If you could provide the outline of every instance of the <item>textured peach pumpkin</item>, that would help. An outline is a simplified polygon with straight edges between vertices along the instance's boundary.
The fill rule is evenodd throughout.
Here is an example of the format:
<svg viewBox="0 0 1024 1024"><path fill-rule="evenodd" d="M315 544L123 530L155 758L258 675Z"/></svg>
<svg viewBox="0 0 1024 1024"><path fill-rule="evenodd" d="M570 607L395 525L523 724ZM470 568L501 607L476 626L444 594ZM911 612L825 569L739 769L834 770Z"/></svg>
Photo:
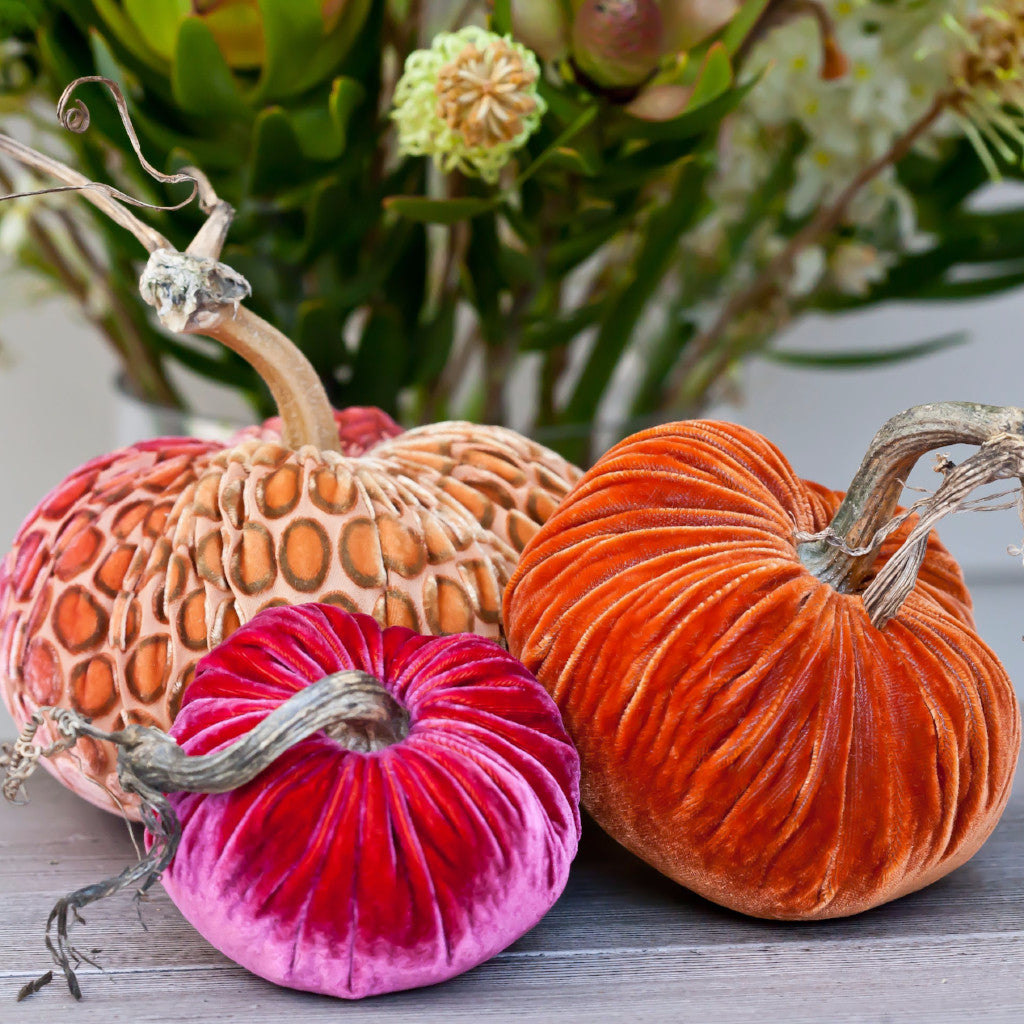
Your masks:
<svg viewBox="0 0 1024 1024"><path fill-rule="evenodd" d="M840 593L812 574L798 558L796 531L816 532L829 524L842 496L798 479L782 455L763 437L735 425L695 421L655 428L628 439L599 460L527 546L505 594L508 645L554 696L581 756L583 803L616 839L670 877L718 903L761 917L816 919L852 914L918 889L968 860L990 833L1006 803L1020 743L1020 718L1013 689L997 659L974 633L968 594L957 565L932 535L918 582L896 617L880 630L871 624L859 593ZM885 564L908 531L905 526L885 542L876 565Z"/></svg>
<svg viewBox="0 0 1024 1024"><path fill-rule="evenodd" d="M265 607L318 600L428 634L472 633L500 637L500 596L520 550L579 474L554 453L505 428L456 423L437 424L404 432L380 410L352 409L337 413L342 452L284 446L277 420L246 430L229 446L185 439L156 439L95 459L72 474L28 517L0 571L0 666L5 701L20 728L39 705L71 706L108 730L131 722L168 729L199 658ZM87 739L52 763L55 774L83 796L108 810L125 798L116 783L114 749Z"/></svg>

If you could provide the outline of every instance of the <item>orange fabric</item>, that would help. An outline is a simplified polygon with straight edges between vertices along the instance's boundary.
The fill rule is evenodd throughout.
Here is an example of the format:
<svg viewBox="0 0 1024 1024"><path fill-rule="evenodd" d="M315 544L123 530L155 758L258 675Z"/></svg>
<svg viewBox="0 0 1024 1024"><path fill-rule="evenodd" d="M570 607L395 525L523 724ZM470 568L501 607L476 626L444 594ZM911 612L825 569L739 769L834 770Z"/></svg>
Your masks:
<svg viewBox="0 0 1024 1024"><path fill-rule="evenodd" d="M504 596L508 645L555 697L581 755L583 804L611 835L661 871L711 900L754 916L811 920L853 914L918 889L966 861L991 833L1006 803L1020 743L1020 716L1012 686L997 659L974 633L969 597L955 562L933 535L919 581L898 616L882 631L871 626L859 595L841 595L809 573L798 560L794 532L821 530L843 496L799 479L775 447L749 430L730 424L695 421L660 426L625 440L594 465L527 546ZM878 564L889 558L909 529L907 524L886 541Z"/></svg>

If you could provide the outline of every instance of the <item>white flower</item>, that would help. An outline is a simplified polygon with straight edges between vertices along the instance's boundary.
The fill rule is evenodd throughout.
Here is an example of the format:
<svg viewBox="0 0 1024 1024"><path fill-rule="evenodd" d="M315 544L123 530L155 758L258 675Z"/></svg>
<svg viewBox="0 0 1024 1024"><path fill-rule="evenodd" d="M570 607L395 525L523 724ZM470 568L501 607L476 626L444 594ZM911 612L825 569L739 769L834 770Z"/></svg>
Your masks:
<svg viewBox="0 0 1024 1024"><path fill-rule="evenodd" d="M859 242L846 242L837 246L829 261L829 271L832 279L839 291L847 295L864 296L869 292L871 285L885 279L887 269L887 259L873 246Z"/></svg>

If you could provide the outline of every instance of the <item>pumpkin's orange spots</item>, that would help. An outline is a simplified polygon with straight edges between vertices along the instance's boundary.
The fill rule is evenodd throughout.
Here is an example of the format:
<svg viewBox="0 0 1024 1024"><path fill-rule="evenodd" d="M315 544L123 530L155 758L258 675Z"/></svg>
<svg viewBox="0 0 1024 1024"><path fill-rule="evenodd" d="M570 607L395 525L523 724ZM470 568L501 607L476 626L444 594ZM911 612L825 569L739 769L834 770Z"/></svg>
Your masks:
<svg viewBox="0 0 1024 1024"><path fill-rule="evenodd" d="M192 504L193 511L196 515L208 518L217 518L218 500L218 495L221 478L221 473L217 470L204 475L198 482Z"/></svg>
<svg viewBox="0 0 1024 1024"><path fill-rule="evenodd" d="M152 608L153 614L157 621L164 625L170 624L166 608L166 588L158 586L154 590L152 596Z"/></svg>
<svg viewBox="0 0 1024 1024"><path fill-rule="evenodd" d="M152 503L148 501L136 501L127 505L118 512L114 520L111 531L115 537L122 540L128 538L135 529L145 522L153 507Z"/></svg>
<svg viewBox="0 0 1024 1024"><path fill-rule="evenodd" d="M483 621L490 623L500 622L502 587L490 563L482 560L466 560L459 564L458 568L464 582L477 597L477 613Z"/></svg>
<svg viewBox="0 0 1024 1024"><path fill-rule="evenodd" d="M441 476L446 476L455 468L455 463L445 452L424 450L403 451L401 460L436 472Z"/></svg>
<svg viewBox="0 0 1024 1024"><path fill-rule="evenodd" d="M316 520L301 517L289 524L281 540L279 555L279 562L282 573L289 584L297 590L304 593L312 592L322 585L329 569L331 550L326 531Z"/></svg>
<svg viewBox="0 0 1024 1024"><path fill-rule="evenodd" d="M144 586L156 576L166 572L171 554L171 544L166 538L160 538L155 542L146 562L140 584Z"/></svg>
<svg viewBox="0 0 1024 1024"><path fill-rule="evenodd" d="M140 604L137 598L132 597L128 602L127 606L123 613L123 631L120 645L121 650L126 650L133 645L139 634L142 617Z"/></svg>
<svg viewBox="0 0 1024 1024"><path fill-rule="evenodd" d="M167 568L167 574L165 587L166 595L166 600L172 602L177 600L183 595L188 575L188 566L184 558L179 554L175 553L170 557Z"/></svg>
<svg viewBox="0 0 1024 1024"><path fill-rule="evenodd" d="M80 759L84 764L88 774L94 779L101 779L110 771L111 761L111 754L108 743L96 740L91 737L80 737L69 755L73 758Z"/></svg>
<svg viewBox="0 0 1024 1024"><path fill-rule="evenodd" d="M94 586L107 596L113 598L120 592L125 577L137 550L136 546L131 544L123 544L114 548L101 563L93 575Z"/></svg>
<svg viewBox="0 0 1024 1024"><path fill-rule="evenodd" d="M165 728L155 716L147 712L137 708L127 708L118 716L125 725L137 725L149 728L156 728L163 729Z"/></svg>
<svg viewBox="0 0 1024 1024"><path fill-rule="evenodd" d="M24 601L30 596L36 584L40 571L49 559L49 552L46 544L47 538L43 531L34 531L24 538L18 550L11 575L14 589L14 596L19 601Z"/></svg>
<svg viewBox="0 0 1024 1024"><path fill-rule="evenodd" d="M79 476L74 476L61 485L42 505L39 513L41 518L51 520L59 520L66 516L75 503L81 499L91 489L99 474L99 469Z"/></svg>
<svg viewBox="0 0 1024 1024"><path fill-rule="evenodd" d="M294 462L285 465L258 481L256 489L256 500L258 508L269 519L279 518L294 510L301 496L301 475L299 467Z"/></svg>
<svg viewBox="0 0 1024 1024"><path fill-rule="evenodd" d="M349 577L359 586L370 588L384 585L386 577L382 556L379 536L374 521L360 516L348 522L343 530L339 546L341 563Z"/></svg>
<svg viewBox="0 0 1024 1024"><path fill-rule="evenodd" d="M55 604L51 620L53 629L60 643L71 653L81 653L96 647L107 634L108 614L85 587L76 584L61 593Z"/></svg>
<svg viewBox="0 0 1024 1024"><path fill-rule="evenodd" d="M527 502L527 511L531 519L540 524L544 524L554 511L558 503L545 490L535 489L530 492Z"/></svg>
<svg viewBox="0 0 1024 1024"><path fill-rule="evenodd" d="M145 517L143 524L143 532L148 538L155 539L162 536L166 530L168 518L173 506L173 502L165 501L153 506Z"/></svg>
<svg viewBox="0 0 1024 1024"><path fill-rule="evenodd" d="M284 464L290 457L292 453L287 449L275 444L263 444L254 450L250 458L251 464L261 466L268 466L275 469Z"/></svg>
<svg viewBox="0 0 1024 1024"><path fill-rule="evenodd" d="M244 525L241 537L232 553L230 573L232 582L245 595L252 596L267 588L276 576L276 565L273 540L268 530L262 524L249 522Z"/></svg>
<svg viewBox="0 0 1024 1024"><path fill-rule="evenodd" d="M207 645L211 648L218 645L239 627L241 623L233 599L226 599L217 607Z"/></svg>
<svg viewBox="0 0 1024 1024"><path fill-rule="evenodd" d="M309 487L309 495L313 502L319 509L332 515L340 515L350 510L355 504L357 493L354 479L351 474L342 469L320 468L315 471L310 478Z"/></svg>
<svg viewBox="0 0 1024 1024"><path fill-rule="evenodd" d="M205 617L206 605L206 589L201 587L194 590L186 597L179 610L177 620L178 635L180 639L189 650L200 651L207 649L207 634Z"/></svg>
<svg viewBox="0 0 1024 1024"><path fill-rule="evenodd" d="M319 603L329 604L340 608L351 613L356 614L360 612L358 605L347 595L343 593L335 591L324 595L318 598Z"/></svg>
<svg viewBox="0 0 1024 1024"><path fill-rule="evenodd" d="M53 593L53 583L47 583L40 592L32 605L27 618L25 627L27 634L31 636L37 634L42 627L50 613Z"/></svg>
<svg viewBox="0 0 1024 1024"><path fill-rule="evenodd" d="M258 611L262 612L270 608L285 607L289 605L288 601L282 598L274 598L265 602L260 605Z"/></svg>
<svg viewBox="0 0 1024 1024"><path fill-rule="evenodd" d="M162 494L179 492L195 478L190 467L190 457L183 456L177 458L167 459L159 463L139 481L141 488L151 493Z"/></svg>
<svg viewBox="0 0 1024 1024"><path fill-rule="evenodd" d="M59 656L53 644L42 638L37 637L29 643L22 670L23 677L28 694L37 705L54 705L61 699L64 683Z"/></svg>
<svg viewBox="0 0 1024 1024"><path fill-rule="evenodd" d="M421 524L423 531L423 539L426 549L427 560L433 565L453 560L457 552L449 534L435 516L425 513L421 518Z"/></svg>
<svg viewBox="0 0 1024 1024"><path fill-rule="evenodd" d="M219 528L214 528L202 537L196 547L196 566L199 576L203 579L223 589L227 589L227 581L225 577L223 563L223 541L221 532Z"/></svg>
<svg viewBox="0 0 1024 1024"><path fill-rule="evenodd" d="M546 490L558 496L563 496L567 494L569 490L569 483L540 466L536 467L536 477L540 485Z"/></svg>
<svg viewBox="0 0 1024 1024"><path fill-rule="evenodd" d="M104 540L102 532L94 526L90 526L77 534L72 541L65 546L54 564L54 574L63 582L70 580L87 569L95 562Z"/></svg>
<svg viewBox="0 0 1024 1024"><path fill-rule="evenodd" d="M235 481L224 486L220 499L221 510L228 521L234 529L241 529L245 520L244 493L243 487L239 481Z"/></svg>
<svg viewBox="0 0 1024 1024"><path fill-rule="evenodd" d="M526 483L526 477L521 467L514 462L497 453L477 450L468 451L463 460L467 464L488 472L497 476L513 487L519 487Z"/></svg>
<svg viewBox="0 0 1024 1024"><path fill-rule="evenodd" d="M171 722L175 720L180 710L182 697L194 678L197 663L192 663L185 668L170 688L168 707L169 718Z"/></svg>
<svg viewBox="0 0 1024 1024"><path fill-rule="evenodd" d="M514 507L517 503L515 494L499 481L487 479L474 479L465 481L496 505L506 510Z"/></svg>
<svg viewBox="0 0 1024 1024"><path fill-rule="evenodd" d="M118 697L113 662L107 655L98 655L78 664L72 669L69 682L69 696L73 707L82 714L92 718L101 717L113 709Z"/></svg>
<svg viewBox="0 0 1024 1024"><path fill-rule="evenodd" d="M377 600L373 612L373 616L381 627L397 625L406 627L416 632L420 632L419 616L415 605L408 594L395 588L388 588Z"/></svg>
<svg viewBox="0 0 1024 1024"><path fill-rule="evenodd" d="M388 515L381 515L377 524L382 559L386 568L408 579L414 578L422 571L426 562L426 553L422 538L398 518Z"/></svg>
<svg viewBox="0 0 1024 1024"><path fill-rule="evenodd" d="M0 671L10 675L15 675L16 671L12 664L16 638L19 632L18 628L21 621L21 616L19 612L15 611L7 615L4 620L2 630L0 630Z"/></svg>
<svg viewBox="0 0 1024 1024"><path fill-rule="evenodd" d="M518 511L514 510L508 514L507 523L507 528L510 542L518 552L522 552L527 542L535 535L540 527Z"/></svg>
<svg viewBox="0 0 1024 1024"><path fill-rule="evenodd" d="M125 678L130 692L141 702L147 704L153 703L163 694L168 681L170 668L169 647L169 640L167 636L151 636L141 641L131 655L125 669Z"/></svg>
<svg viewBox="0 0 1024 1024"><path fill-rule="evenodd" d="M474 620L474 611L472 602L464 587L456 581L445 577L431 577L424 583L423 594L424 608L431 633L439 635L467 632L471 632Z"/></svg>
<svg viewBox="0 0 1024 1024"><path fill-rule="evenodd" d="M494 505L476 490L459 481L449 477L445 479L442 485L443 490L447 493L468 511L479 523L484 529L488 529L492 525L495 514Z"/></svg>

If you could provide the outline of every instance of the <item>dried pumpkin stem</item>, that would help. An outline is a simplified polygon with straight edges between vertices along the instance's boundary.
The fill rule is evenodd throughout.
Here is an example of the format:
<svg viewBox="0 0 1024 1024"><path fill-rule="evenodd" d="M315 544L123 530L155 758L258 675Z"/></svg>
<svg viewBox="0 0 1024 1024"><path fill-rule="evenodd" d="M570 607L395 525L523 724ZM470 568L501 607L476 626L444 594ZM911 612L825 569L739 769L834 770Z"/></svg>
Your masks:
<svg viewBox="0 0 1024 1024"><path fill-rule="evenodd" d="M181 839L181 824L165 794L171 792L225 793L248 783L294 745L320 730L348 749L366 754L400 742L409 732L409 714L372 675L356 670L334 673L297 692L231 746L211 754L190 756L167 734L158 729L134 725L112 733L93 727L89 720L66 708L43 708L62 739L45 749L31 742L41 722L30 723L31 735L23 736L7 756L6 770L13 773L14 786L5 786L4 793L11 800L18 799L20 787L40 757L69 747L68 740L85 737L112 742L118 746L118 779L123 789L141 797L143 822L155 839L148 854L113 878L81 888L58 901L47 919L45 942L76 1000L82 997L75 970L82 962L94 963L68 940L70 924L82 920L79 912L84 906L128 888L136 888L136 899L142 898L172 861ZM45 976L23 990L27 996L42 987Z"/></svg>
<svg viewBox="0 0 1024 1024"><path fill-rule="evenodd" d="M61 98L57 112L62 124L75 133L85 131L89 123L88 110L81 101L71 102L71 94L80 83L95 82L105 85L111 93L134 150L147 174L163 184L187 183L193 187L190 196L171 207L148 204L110 186L94 182L65 165L0 132L0 152L27 167L60 181L62 185L2 198L9 199L67 191L80 191L109 218L132 233L151 255L139 286L146 300L156 307L162 324L176 333L205 334L230 348L251 363L270 389L283 421L285 443L296 449L308 443L322 450L341 450L331 403L314 368L298 348L281 332L252 312L240 308L239 303L251 293L245 278L217 260L235 211L218 197L204 173L191 167L173 175L163 174L145 160L131 122L124 97L115 82L97 75L72 81ZM208 218L184 253L178 253L162 234L141 222L124 204L164 211L175 211L196 197Z"/></svg>
<svg viewBox="0 0 1024 1024"><path fill-rule="evenodd" d="M899 549L882 568L864 591L863 601L873 625L881 629L897 614L913 588L926 552L929 533L934 525L946 515L960 508L970 493L978 487L1003 479L1024 479L1024 438L1019 434L1002 434L984 443L978 452L948 471L943 482L929 501L924 503L917 523Z"/></svg>
<svg viewBox="0 0 1024 1024"><path fill-rule="evenodd" d="M955 402L918 405L891 419L876 435L844 499L823 536L797 544L800 560L814 575L843 594L857 592L874 566L884 536L882 532L893 516L908 475L922 456L940 447L961 443L981 445L1003 435L1024 436L1024 409Z"/></svg>

